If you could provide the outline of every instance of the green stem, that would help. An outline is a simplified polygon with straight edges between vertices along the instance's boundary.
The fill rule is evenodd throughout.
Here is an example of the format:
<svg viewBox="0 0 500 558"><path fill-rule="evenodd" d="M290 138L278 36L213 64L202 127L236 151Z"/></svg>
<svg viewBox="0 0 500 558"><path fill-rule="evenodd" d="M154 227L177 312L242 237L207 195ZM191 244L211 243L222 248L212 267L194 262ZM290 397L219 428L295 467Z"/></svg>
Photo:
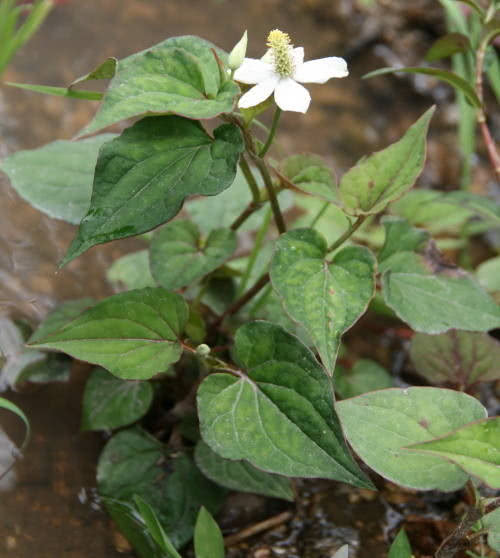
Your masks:
<svg viewBox="0 0 500 558"><path fill-rule="evenodd" d="M364 215L360 215L349 227L328 249L328 252L331 252L335 250L345 242L362 224L367 217Z"/></svg>
<svg viewBox="0 0 500 558"><path fill-rule="evenodd" d="M253 202L256 204L260 204L260 193L259 188L251 170L243 154L240 159L239 165L242 172L252 193Z"/></svg>
<svg viewBox="0 0 500 558"><path fill-rule="evenodd" d="M276 224L277 227L280 234L286 232L286 225L283 217L268 168L264 160L259 157L253 157L254 161L262 176L271 206Z"/></svg>
<svg viewBox="0 0 500 558"><path fill-rule="evenodd" d="M259 157L264 157L267 152L272 144L274 139L282 110L277 106L273 116L271 128L266 142L259 154Z"/></svg>

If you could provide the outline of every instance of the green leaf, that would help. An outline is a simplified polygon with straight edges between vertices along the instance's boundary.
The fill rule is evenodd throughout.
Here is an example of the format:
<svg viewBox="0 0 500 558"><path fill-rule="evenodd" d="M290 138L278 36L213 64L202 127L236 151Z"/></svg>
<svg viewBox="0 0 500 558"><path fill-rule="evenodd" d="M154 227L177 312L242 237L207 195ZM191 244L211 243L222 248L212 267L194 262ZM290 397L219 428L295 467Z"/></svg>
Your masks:
<svg viewBox="0 0 500 558"><path fill-rule="evenodd" d="M410 543L403 527L398 533L396 537L392 543L388 554L388 558L412 558L412 552L411 548Z"/></svg>
<svg viewBox="0 0 500 558"><path fill-rule="evenodd" d="M429 233L424 230L411 227L409 223L404 219L390 216L385 216L381 221L385 229L385 242L378 256L379 263L396 253L402 251L415 251L421 247L423 243L429 240Z"/></svg>
<svg viewBox="0 0 500 558"><path fill-rule="evenodd" d="M243 148L241 133L234 125L225 124L214 130L214 140L204 130L198 122L176 116L147 117L126 130L121 136L103 146L98 156L90 208L81 223L78 232L61 265L66 263L96 244L143 233L169 220L178 213L185 198L193 194L214 195L229 187L234 179L239 155Z"/></svg>
<svg viewBox="0 0 500 558"><path fill-rule="evenodd" d="M453 72L441 69L425 67L414 67L392 68L388 67L376 70L365 75L364 78L369 78L385 74L402 72L405 73L414 73L418 74L429 75L437 79L445 82L451 85L459 92L463 93L471 105L477 108L481 108L482 104L475 91L472 85L462 77Z"/></svg>
<svg viewBox="0 0 500 558"><path fill-rule="evenodd" d="M149 267L149 251L145 249L122 256L114 261L107 271L106 276L107 280L116 287L125 287L126 290L141 289L147 287L155 287L156 283L151 274Z"/></svg>
<svg viewBox="0 0 500 558"><path fill-rule="evenodd" d="M163 287L174 290L188 285L218 268L230 257L237 247L236 233L229 229L217 229L212 231L205 240L201 237L198 227L192 222L185 220L178 220L168 224L155 233L150 246L150 265L152 274L156 281Z"/></svg>
<svg viewBox="0 0 500 558"><path fill-rule="evenodd" d="M166 370L168 366L180 358L182 351L178 338L183 329L188 317L187 305L179 295L168 292L160 288L147 288L118 294L104 300L58 330L33 343L35 347L60 350L76 358L97 364L109 370L112 374L125 379L147 379Z"/></svg>
<svg viewBox="0 0 500 558"><path fill-rule="evenodd" d="M417 254L413 252L399 252L384 261L380 267L384 300L396 313L398 317L407 323L416 331L433 334L441 333L453 328L476 331L486 331L500 326L500 307L479 286L474 280L463 271L441 260L432 249L425 254Z"/></svg>
<svg viewBox="0 0 500 558"><path fill-rule="evenodd" d="M169 39L150 48L119 61L116 70L116 74L104 96L102 104L94 119L80 134L89 134L122 120L149 113L174 113L194 119L206 119L215 117L224 112L231 112L240 88L231 80L221 83L219 68L214 53L224 61L227 55L209 42L194 36L184 36Z"/></svg>
<svg viewBox="0 0 500 558"><path fill-rule="evenodd" d="M459 489L466 483L468 476L457 466L439 457L421 454L404 449L412 443L424 442L445 434L472 421L484 418L487 414L486 410L476 399L461 392L429 387L411 387L406 389L390 389L367 393L357 397L337 402L336 407L345 433L350 444L362 460L379 474L397 484L419 490L434 490L451 491Z"/></svg>
<svg viewBox="0 0 500 558"><path fill-rule="evenodd" d="M476 270L476 276L478 281L484 289L490 292L496 292L500 291L500 256L497 256L482 263Z"/></svg>
<svg viewBox="0 0 500 558"><path fill-rule="evenodd" d="M86 310L97 303L93 298L87 297L80 299L72 300L63 302L48 314L31 336L27 342L33 344L60 329L76 318Z"/></svg>
<svg viewBox="0 0 500 558"><path fill-rule="evenodd" d="M164 530L176 548L187 542L192 536L197 513L202 504L215 514L223 498L223 491L204 477L186 456L167 457L163 445L139 428L132 428L118 432L113 436L102 451L97 468L97 482L100 495L128 502L132 502L135 495L142 497L154 510Z"/></svg>
<svg viewBox="0 0 500 558"><path fill-rule="evenodd" d="M133 499L140 514L152 538L162 550L166 553L169 558L181 558L165 532L153 508L142 498L136 494Z"/></svg>
<svg viewBox="0 0 500 558"><path fill-rule="evenodd" d="M198 391L198 409L202 439L221 457L234 460L247 460L254 466L267 472L290 476L328 478L364 487L373 487L353 460L346 446L333 405L334 398L330 379L326 376L310 351L293 336L278 326L264 322L254 322L243 325L237 332L235 339L235 360L247 373L237 370L234 375L223 373L211 374L202 383Z"/></svg>
<svg viewBox="0 0 500 558"><path fill-rule="evenodd" d="M436 40L426 53L425 59L429 62L452 56L454 54L461 52L466 52L472 48L468 37L461 33L453 32L445 35Z"/></svg>
<svg viewBox="0 0 500 558"><path fill-rule="evenodd" d="M480 217L490 222L492 226L500 226L500 204L495 200L485 196L474 194L470 192L456 191L452 192L449 192L443 195L446 203L448 203L456 208L457 206L471 211L475 215Z"/></svg>
<svg viewBox="0 0 500 558"><path fill-rule="evenodd" d="M436 107L432 107L409 128L402 138L388 147L367 157L362 159L342 177L340 184L340 196L346 211L353 215L364 215L380 213L389 203L400 197L413 186L424 166L426 151L426 136L430 120Z"/></svg>
<svg viewBox="0 0 500 558"><path fill-rule="evenodd" d="M203 506L199 512L195 528L194 537L194 543L196 558L224 558L225 554L224 547L224 541L220 530L217 524L209 512Z"/></svg>
<svg viewBox="0 0 500 558"><path fill-rule="evenodd" d="M342 334L354 324L363 313L374 294L375 284L374 276L376 263L372 253L364 247L352 246L344 248L335 255L331 261L327 260L327 245L325 239L313 229L296 229L280 236L277 242L270 272L273 287L281 298L285 309L292 319L304 327L314 343L328 372L333 373L340 338Z"/></svg>
<svg viewBox="0 0 500 558"><path fill-rule="evenodd" d="M488 531L488 536L487 541L489 546L494 550L500 553L500 508L498 508L482 517L482 524Z"/></svg>
<svg viewBox="0 0 500 558"><path fill-rule="evenodd" d="M459 428L454 432L434 439L426 442L409 445L407 449L417 451L419 455L436 455L444 458L459 466L469 474L474 476L489 486L494 489L500 489L500 417L494 417L476 421Z"/></svg>
<svg viewBox="0 0 500 558"><path fill-rule="evenodd" d="M482 17L484 17L484 11L480 5L474 0L458 0L461 2L468 5L478 12L478 14Z"/></svg>
<svg viewBox="0 0 500 558"><path fill-rule="evenodd" d="M0 162L0 169L9 176L13 187L17 193L33 206L51 217L64 220L73 224L78 224L89 208L91 196L93 175L99 149L105 143L114 138L115 134L103 134L98 136L78 141L59 140L34 150L19 151Z"/></svg>
<svg viewBox="0 0 500 558"><path fill-rule="evenodd" d="M129 501L122 501L115 499L101 496L101 500L116 526L130 543L134 550L140 558L179 558L179 554L166 554L156 543L147 529L143 519L138 513L136 506Z"/></svg>
<svg viewBox="0 0 500 558"><path fill-rule="evenodd" d="M431 383L438 384L448 382L455 385L459 385L466 389L478 381L487 381L500 379L500 342L485 333L452 330L438 335L416 334L412 339L410 351L410 358L417 372Z"/></svg>
<svg viewBox="0 0 500 558"><path fill-rule="evenodd" d="M75 79L68 88L70 90L78 84L91 80L112 79L115 75L117 64L118 63L117 58L109 57L92 71L79 78Z"/></svg>
<svg viewBox="0 0 500 558"><path fill-rule="evenodd" d="M99 92L83 90L75 90L64 87L59 87L42 85L32 84L24 84L20 83L6 82L6 85L26 90L43 94L73 98L85 100L99 101L103 98L103 94Z"/></svg>
<svg viewBox="0 0 500 558"><path fill-rule="evenodd" d="M127 381L116 378L103 369L95 369L87 381L83 397L82 410L82 430L103 430L117 428L128 425L138 420L148 411L153 399L153 390L150 382Z"/></svg>
<svg viewBox="0 0 500 558"><path fill-rule="evenodd" d="M5 409L13 413L19 417L23 421L25 428L25 434L24 439L20 447L20 449L22 452L28 443L31 433L30 423L27 417L23 411L16 405L10 401L0 396L0 409Z"/></svg>
<svg viewBox="0 0 500 558"><path fill-rule="evenodd" d="M306 193L326 200L334 203L338 201L338 197L335 190L336 182L335 176L325 163L322 158L313 154L305 153L291 156L284 160L280 166L280 175L285 184L291 185Z"/></svg>
<svg viewBox="0 0 500 558"><path fill-rule="evenodd" d="M367 392L382 389L393 387L393 382L391 377L385 369L374 361L367 359L361 359L355 363L352 369L348 372L344 371L341 367L337 367L335 373L335 391L344 399L357 396Z"/></svg>
<svg viewBox="0 0 500 558"><path fill-rule="evenodd" d="M232 490L244 492L249 492L275 498L279 498L291 501L295 500L289 478L267 473L256 468L246 461L236 461L225 459L217 454L203 441L199 441L195 450L195 462L206 477L218 484Z"/></svg>

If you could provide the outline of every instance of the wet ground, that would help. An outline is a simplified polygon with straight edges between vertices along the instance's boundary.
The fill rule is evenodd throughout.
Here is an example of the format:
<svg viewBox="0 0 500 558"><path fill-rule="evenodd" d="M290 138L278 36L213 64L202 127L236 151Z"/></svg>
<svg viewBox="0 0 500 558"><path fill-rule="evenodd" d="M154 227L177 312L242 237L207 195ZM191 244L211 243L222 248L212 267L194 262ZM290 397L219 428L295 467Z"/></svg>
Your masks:
<svg viewBox="0 0 500 558"><path fill-rule="evenodd" d="M260 56L268 30L277 27L289 32L297 45L305 45L306 59L332 55L347 56L352 76L344 80L332 80L325 86L310 86L313 102L307 117L288 113L282 120L282 138L276 152L313 151L323 155L342 172L363 154L395 139L433 100L426 94L415 92L410 82L393 78L361 81L361 74L386 64L385 56L419 57L423 39L431 39L429 30L408 38L400 53L383 49L388 29L397 26L398 9L386 7L393 20L392 26L355 9L353 1L321 2L194 0L190 2L159 0L90 0L69 2L56 8L38 34L16 57L4 76L5 81L65 85L109 56L123 57L175 35L197 34L229 49L248 28L250 56ZM47 385L29 393L8 395L27 411L33 427L33 438L24 457L15 467L15 489L0 494L0 556L23 558L64 556L74 558L113 558L128 549L114 534L106 517L92 505L95 464L103 440L97 435L79 433L79 412L85 369L74 369L70 384ZM132 245L125 242L96 247L59 272L56 267L75 231L70 225L47 218L19 198L0 175L0 311L36 323L59 301L86 296L102 297L112 292L103 277L107 265ZM253 542L241 556L294 556L291 548L297 548L297 556L321 558L348 541L359 557L385 556L387 530L398 515L393 508L364 496L355 503L353 495L333 483L313 483L301 488L306 519L289 522L260 543ZM96 107L95 103L43 96L0 86L0 158L19 149L32 148L59 138L70 138L89 120ZM457 157L443 157L442 144L449 144L456 114L443 110L430 149L429 184L456 179ZM21 434L14 418L1 414L2 425L15 440ZM234 503L236 508L252 508L252 499ZM257 512L238 521L256 521ZM231 510L223 521L231 527ZM436 94L446 97L447 92L438 88ZM254 501L257 511L262 502Z"/></svg>

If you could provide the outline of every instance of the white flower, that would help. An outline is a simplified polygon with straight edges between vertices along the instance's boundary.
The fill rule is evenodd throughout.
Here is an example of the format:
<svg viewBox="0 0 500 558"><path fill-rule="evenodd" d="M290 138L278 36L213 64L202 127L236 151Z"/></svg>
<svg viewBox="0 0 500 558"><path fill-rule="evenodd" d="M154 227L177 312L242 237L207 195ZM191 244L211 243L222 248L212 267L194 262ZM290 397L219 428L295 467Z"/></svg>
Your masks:
<svg viewBox="0 0 500 558"><path fill-rule="evenodd" d="M284 111L307 112L311 99L308 90L299 83L324 83L334 77L340 78L348 75L347 64L344 59L337 57L330 57L304 62L304 51L303 47L293 48L288 35L278 30L274 30L269 33L267 44L270 48L261 59L245 58L242 65L234 72L234 79L238 82L255 85L241 97L238 103L239 108L247 108L258 105L265 100L274 92L274 98L278 107Z"/></svg>

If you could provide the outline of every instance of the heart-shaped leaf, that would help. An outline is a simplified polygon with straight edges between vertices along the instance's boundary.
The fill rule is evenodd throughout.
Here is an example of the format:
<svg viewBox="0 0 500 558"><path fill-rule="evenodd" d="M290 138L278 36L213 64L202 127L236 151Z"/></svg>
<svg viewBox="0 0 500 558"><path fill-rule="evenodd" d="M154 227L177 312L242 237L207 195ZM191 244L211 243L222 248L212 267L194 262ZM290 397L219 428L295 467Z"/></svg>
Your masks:
<svg viewBox="0 0 500 558"><path fill-rule="evenodd" d="M93 176L99 149L107 142L117 136L113 134L102 134L94 137L78 141L59 140L33 150L19 151L1 161L0 167L10 178L13 188L34 207L50 216L78 225L90 206Z"/></svg>
<svg viewBox="0 0 500 558"><path fill-rule="evenodd" d="M500 343L486 333L451 330L445 333L437 335L431 335L419 333L412 338L410 353L411 360L417 372L431 383L436 384L447 382L460 385L465 388L478 381L486 381L500 379Z"/></svg>
<svg viewBox="0 0 500 558"><path fill-rule="evenodd" d="M149 410L153 397L153 390L150 382L128 381L118 379L103 369L96 369L87 380L83 397L82 410L82 421L81 426L83 430L104 430L117 428L128 425L138 420Z"/></svg>
<svg viewBox="0 0 500 558"><path fill-rule="evenodd" d="M221 72L215 55L221 60L225 60L226 54L209 42L195 36L183 36L168 39L150 48L119 61L116 68L116 74L104 96L101 107L92 121L80 134L89 134L122 120L149 113L174 113L194 119L205 119L212 118L224 112L231 112L240 88L230 79L221 84Z"/></svg>
<svg viewBox="0 0 500 558"><path fill-rule="evenodd" d="M364 215L380 213L390 202L398 198L413 186L421 171L425 162L427 129L435 108L432 107L414 124L407 131L400 140L381 151L362 159L342 177L339 188L341 199L347 212L353 215Z"/></svg>
<svg viewBox="0 0 500 558"><path fill-rule="evenodd" d="M282 476L269 474L254 467L247 461L236 461L225 459L217 454L203 441L199 441L195 450L195 462L204 475L214 482L232 490L247 492L293 501L294 495L289 479Z"/></svg>
<svg viewBox="0 0 500 558"><path fill-rule="evenodd" d="M147 287L153 287L157 285L150 272L149 267L149 251L144 249L123 256L114 261L112 265L107 269L106 276L107 280L118 290L125 290L139 289Z"/></svg>
<svg viewBox="0 0 500 558"><path fill-rule="evenodd" d="M370 251L364 247L352 246L344 248L335 255L331 261L327 260L327 245L325 239L313 229L295 229L281 236L277 242L270 273L273 287L279 295L288 314L307 331L314 343L328 372L333 373L341 335L355 323L365 310L374 293L375 285L375 259Z"/></svg>
<svg viewBox="0 0 500 558"><path fill-rule="evenodd" d="M196 194L216 195L231 185L235 177L239 155L243 147L240 131L234 125L226 124L214 130L214 140L204 130L198 122L175 116L145 118L126 130L121 136L106 144L99 153L90 208L81 223L78 232L61 265L67 263L93 245L145 232L169 220L177 214L187 196Z"/></svg>
<svg viewBox="0 0 500 558"><path fill-rule="evenodd" d="M240 327L235 338L235 360L246 372L235 370L234 374L223 373L211 374L202 383L198 391L198 409L202 437L212 450L227 459L246 460L259 469L286 476L317 477L333 479L364 487L373 487L352 458L345 444L333 404L333 391L330 379L326 376L310 351L293 336L278 326L264 322L253 322Z"/></svg>
<svg viewBox="0 0 500 558"><path fill-rule="evenodd" d="M304 153L291 156L284 160L280 166L280 171L281 177L285 184L289 181L293 186L311 195L319 197L331 202L339 201L335 190L336 180L332 172L327 166L321 157L313 154Z"/></svg>
<svg viewBox="0 0 500 558"><path fill-rule="evenodd" d="M441 260L432 248L423 255L412 252L397 252L381 264L383 294L386 304L394 310L399 317L417 331L433 334L441 333L453 328L476 331L486 331L500 326L500 308L487 293L483 291L475 281L463 271Z"/></svg>
<svg viewBox="0 0 500 558"><path fill-rule="evenodd" d="M408 449L418 451L419 454L428 454L440 456L458 465L469 474L476 477L494 489L500 489L500 416L477 421L466 425L452 433L426 442L410 445Z"/></svg>
<svg viewBox="0 0 500 558"><path fill-rule="evenodd" d="M198 228L194 223L186 220L178 220L168 224L157 232L154 236L150 248L150 265L152 274L156 281L163 287L174 290L185 286L215 270L227 260L235 250L237 244L236 233L230 229L217 229L211 232L205 240L201 238Z"/></svg>
<svg viewBox="0 0 500 558"><path fill-rule="evenodd" d="M127 379L147 379L167 369L169 364L176 362L180 357L182 350L178 338L183 329L188 317L188 308L182 297L159 288L147 288L118 294L102 301L59 329L50 333L42 339L38 339L32 345L36 347L60 350L76 358L101 365L115 375Z"/></svg>
<svg viewBox="0 0 500 558"><path fill-rule="evenodd" d="M484 418L487 414L486 409L474 398L461 392L429 387L413 387L405 389L389 389L366 393L360 396L337 402L336 408L348 440L356 452L367 465L386 478L398 484L419 490L429 490L436 489L444 491L457 490L466 483L468 476L461 468L440 457L418 453L404 449L413 443L428 441L448 433L472 421Z"/></svg>

